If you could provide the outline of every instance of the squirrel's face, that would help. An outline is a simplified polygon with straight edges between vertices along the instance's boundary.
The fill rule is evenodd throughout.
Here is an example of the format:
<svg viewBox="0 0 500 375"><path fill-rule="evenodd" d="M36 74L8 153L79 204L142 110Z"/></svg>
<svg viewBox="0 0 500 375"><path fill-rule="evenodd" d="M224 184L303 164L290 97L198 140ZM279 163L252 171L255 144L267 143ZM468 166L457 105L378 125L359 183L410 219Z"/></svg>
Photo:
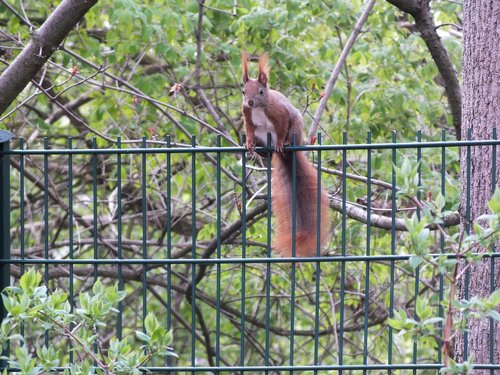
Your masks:
<svg viewBox="0 0 500 375"><path fill-rule="evenodd" d="M265 54L259 58L259 71L258 78L254 79L250 78L248 74L248 59L246 53L242 51L242 77L244 85L243 92L244 97L243 104L244 108L258 108L267 107L268 103L268 94L269 96L268 81L269 73L268 58L267 54Z"/></svg>
<svg viewBox="0 0 500 375"><path fill-rule="evenodd" d="M265 107L268 102L268 98L269 90L266 86L261 83L256 79L248 79L244 86L243 91L244 98L243 103L244 107L249 108L254 108Z"/></svg>

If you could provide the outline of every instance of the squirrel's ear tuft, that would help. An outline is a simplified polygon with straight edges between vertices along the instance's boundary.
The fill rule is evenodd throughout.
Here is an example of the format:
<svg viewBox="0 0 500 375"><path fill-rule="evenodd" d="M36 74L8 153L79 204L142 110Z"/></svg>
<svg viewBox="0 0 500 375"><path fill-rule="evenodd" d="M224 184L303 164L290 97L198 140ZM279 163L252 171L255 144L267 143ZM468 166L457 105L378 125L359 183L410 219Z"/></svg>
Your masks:
<svg viewBox="0 0 500 375"><path fill-rule="evenodd" d="M241 54L242 62L242 77L243 83L245 83L249 80L248 71L248 58L247 54L245 50L242 50Z"/></svg>
<svg viewBox="0 0 500 375"><path fill-rule="evenodd" d="M262 85L267 86L269 77L269 69L270 71L269 64L269 57L267 53L264 53L259 59L259 71L258 80Z"/></svg>

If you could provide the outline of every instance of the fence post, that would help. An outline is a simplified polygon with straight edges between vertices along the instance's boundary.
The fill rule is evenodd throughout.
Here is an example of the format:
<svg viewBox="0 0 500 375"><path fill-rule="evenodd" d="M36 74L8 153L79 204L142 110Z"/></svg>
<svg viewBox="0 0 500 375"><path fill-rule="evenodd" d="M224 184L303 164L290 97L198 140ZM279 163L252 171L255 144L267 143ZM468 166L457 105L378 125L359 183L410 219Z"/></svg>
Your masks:
<svg viewBox="0 0 500 375"><path fill-rule="evenodd" d="M9 154L5 153L10 149L10 141L14 136L10 133L0 129L0 259L5 260L3 261L10 259L10 159ZM0 291L1 291L10 284L10 264L5 262L0 262ZM0 323L6 315L6 311L2 301L0 298Z"/></svg>

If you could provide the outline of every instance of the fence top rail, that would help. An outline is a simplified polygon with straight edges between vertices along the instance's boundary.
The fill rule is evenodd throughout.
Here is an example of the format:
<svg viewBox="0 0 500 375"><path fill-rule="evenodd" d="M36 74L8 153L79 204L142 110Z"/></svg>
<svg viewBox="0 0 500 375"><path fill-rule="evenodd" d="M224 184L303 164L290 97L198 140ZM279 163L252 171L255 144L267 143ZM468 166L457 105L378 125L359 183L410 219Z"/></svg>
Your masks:
<svg viewBox="0 0 500 375"><path fill-rule="evenodd" d="M120 148L70 149L66 148L62 149L11 149L5 152L6 154L17 155L58 155L81 154L146 154L169 153L206 153L229 152L243 152L247 150L244 146L236 147L232 146L226 147L188 146L190 147L161 147L149 148L145 147L131 148ZM428 148L456 147L479 146L495 146L500 145L500 140L496 139L485 139L481 140L443 141L388 143L377 143L343 144L295 146L286 146L285 149L293 151L314 151L319 150L323 151L354 150L389 149L402 149L407 148L411 149ZM274 147L257 147L256 152L272 152Z"/></svg>

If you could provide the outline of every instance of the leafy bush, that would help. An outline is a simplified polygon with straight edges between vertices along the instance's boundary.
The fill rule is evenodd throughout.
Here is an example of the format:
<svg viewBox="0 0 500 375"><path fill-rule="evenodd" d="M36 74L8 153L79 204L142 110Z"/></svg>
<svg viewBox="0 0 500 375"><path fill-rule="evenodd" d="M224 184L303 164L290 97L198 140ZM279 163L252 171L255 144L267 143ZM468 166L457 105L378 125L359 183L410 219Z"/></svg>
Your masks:
<svg viewBox="0 0 500 375"><path fill-rule="evenodd" d="M446 243L446 254L437 255L428 251L431 247L428 225L439 225L443 222L441 216L435 214L441 210L431 210L427 207L422 210L422 218L418 219L416 215L405 221L409 232L407 247L414 254L409 260L409 264L413 269L429 267L443 276L449 284L448 297L440 301L445 313L443 317L433 315L432 308L422 299L418 299L415 306L415 317L408 316L404 309L396 310L393 318L389 319L389 325L405 337L417 337L421 340L428 341L430 346L442 345L445 367L440 371L447 374L457 374L470 373L473 368L472 359L464 363L458 364L453 360L452 351L453 341L456 336L467 329L467 320L488 317L500 321L500 314L498 310L500 303L500 290L495 291L485 298L481 298L476 296L469 299L459 299L457 295L458 284L462 282L468 270L472 264L482 261L485 255L494 248L500 237L500 190L496 189L488 205L490 213L481 216L473 226L474 232L469 235L464 236L458 233L452 236L447 235L441 227ZM468 262L460 267L461 259Z"/></svg>
<svg viewBox="0 0 500 375"><path fill-rule="evenodd" d="M173 340L172 333L161 326L154 314L149 313L144 320L144 332L136 331L136 335L144 344L140 347L134 347L128 338L121 340L112 337L107 348L103 346L103 330L110 313L117 313L116 305L126 297L125 291L119 291L117 285L105 286L97 279L93 286L92 293L84 292L79 295L79 306L73 312L66 293L56 290L51 293L45 285L41 285L42 275L31 268L21 277L19 286L7 287L2 294L3 303L8 313L2 322L0 330L0 344L5 351L10 345L10 354L0 357L8 362L11 367L27 375L42 374L62 369L61 353L52 346L43 345L37 348L35 353L30 352L23 334L25 325L32 323L46 330L41 336L62 337L69 339L70 344L68 352L73 352L79 358L63 369L64 374L78 375L91 374L141 374L141 368L154 356L176 356L170 346ZM8 373L6 368L4 374Z"/></svg>

